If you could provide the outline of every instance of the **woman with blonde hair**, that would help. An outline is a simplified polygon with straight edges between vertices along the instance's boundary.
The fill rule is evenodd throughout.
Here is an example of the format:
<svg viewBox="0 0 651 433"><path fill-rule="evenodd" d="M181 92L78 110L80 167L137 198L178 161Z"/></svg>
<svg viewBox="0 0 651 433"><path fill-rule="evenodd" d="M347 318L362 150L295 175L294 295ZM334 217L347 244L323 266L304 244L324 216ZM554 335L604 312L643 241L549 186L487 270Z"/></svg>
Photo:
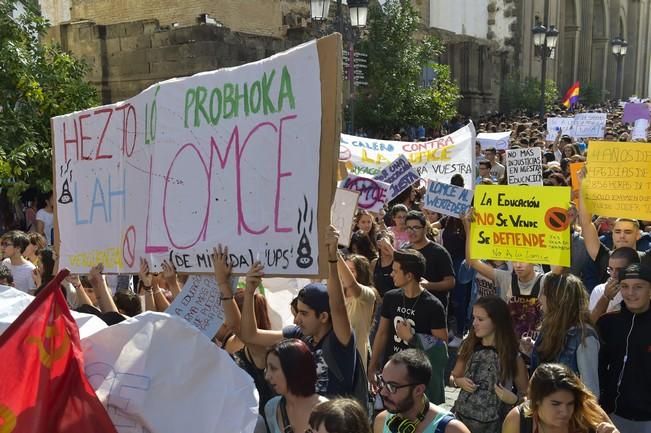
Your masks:
<svg viewBox="0 0 651 433"><path fill-rule="evenodd" d="M534 371L529 385L528 400L524 403L512 409L507 416L502 427L502 433L615 433L619 432L599 405L596 398L569 368L561 364L543 364Z"/></svg>
<svg viewBox="0 0 651 433"><path fill-rule="evenodd" d="M598 355L599 351L599 339L596 331L591 322L588 306L589 302L587 292L581 280L572 274L564 274L560 275L550 273L545 276L539 300L543 314L542 322L539 335L534 344L531 362L532 371L541 363L554 362L564 364L577 374L595 396L599 397Z"/></svg>

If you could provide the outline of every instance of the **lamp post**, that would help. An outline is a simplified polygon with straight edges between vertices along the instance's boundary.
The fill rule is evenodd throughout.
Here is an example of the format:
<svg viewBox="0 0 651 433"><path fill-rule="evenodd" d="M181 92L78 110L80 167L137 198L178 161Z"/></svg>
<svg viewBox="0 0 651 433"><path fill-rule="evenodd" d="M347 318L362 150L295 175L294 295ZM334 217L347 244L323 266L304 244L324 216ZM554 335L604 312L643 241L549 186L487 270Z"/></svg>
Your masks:
<svg viewBox="0 0 651 433"><path fill-rule="evenodd" d="M354 47L356 36L353 30L347 39L344 30L344 23L342 7L342 0L336 0L336 20L337 30L345 40L349 39L348 52L348 77L350 85L351 111L351 127L354 133L354 104L355 82L355 61L356 55L354 51ZM348 0L347 3L350 15L351 26L355 29L359 29L365 27L367 21L369 0ZM310 4L311 16L314 21L323 22L328 19L331 0L310 0Z"/></svg>
<svg viewBox="0 0 651 433"><path fill-rule="evenodd" d="M615 57L617 62L616 85L615 94L615 99L617 100L621 99L621 86L622 73L623 59L627 52L628 42L619 36L617 36L611 40L611 45L612 53Z"/></svg>
<svg viewBox="0 0 651 433"><path fill-rule="evenodd" d="M559 33L553 24L547 28L544 24L539 22L532 30L534 46L538 51L541 58L542 67L541 74L541 85L540 90L541 94L540 99L540 116L543 120L545 113L545 101L546 79L547 59L557 47ZM548 6L548 0L545 3L545 23L547 22Z"/></svg>

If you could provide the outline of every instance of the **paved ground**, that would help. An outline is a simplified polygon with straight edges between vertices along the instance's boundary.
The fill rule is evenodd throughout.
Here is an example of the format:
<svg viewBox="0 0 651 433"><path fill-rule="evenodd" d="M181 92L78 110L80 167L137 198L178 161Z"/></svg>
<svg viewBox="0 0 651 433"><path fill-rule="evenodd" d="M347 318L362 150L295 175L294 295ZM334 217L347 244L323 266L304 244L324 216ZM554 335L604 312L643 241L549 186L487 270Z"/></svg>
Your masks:
<svg viewBox="0 0 651 433"><path fill-rule="evenodd" d="M446 387L445 391L445 395L446 399L445 403L441 406L448 410L450 410L452 407L457 398L459 393L459 389L450 387Z"/></svg>

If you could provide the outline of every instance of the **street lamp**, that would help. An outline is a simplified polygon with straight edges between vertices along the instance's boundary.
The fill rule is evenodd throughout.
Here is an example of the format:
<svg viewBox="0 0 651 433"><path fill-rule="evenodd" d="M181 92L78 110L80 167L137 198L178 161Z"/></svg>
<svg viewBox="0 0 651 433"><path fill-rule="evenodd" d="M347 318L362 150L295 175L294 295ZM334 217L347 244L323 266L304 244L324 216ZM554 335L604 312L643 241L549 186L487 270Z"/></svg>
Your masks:
<svg viewBox="0 0 651 433"><path fill-rule="evenodd" d="M619 36L616 36L611 41L611 45L612 53L615 57L617 62L616 87L615 92L615 99L617 100L621 99L621 87L622 71L623 59L627 52L628 42Z"/></svg>
<svg viewBox="0 0 651 433"><path fill-rule="evenodd" d="M559 32L553 24L547 28L544 23L538 22L537 25L532 28L534 46L541 58L542 64L541 78L540 115L541 119L544 118L545 112L545 92L546 70L547 58L555 51L558 40ZM545 9L545 22L548 14L548 3L546 0Z"/></svg>
<svg viewBox="0 0 651 433"><path fill-rule="evenodd" d="M323 21L327 19L329 15L330 0L310 0L310 4L311 16L312 20L319 21Z"/></svg>
<svg viewBox="0 0 651 433"><path fill-rule="evenodd" d="M366 25L368 13L368 8L369 0L348 0L348 4L350 15L351 21L351 25L356 28L365 27Z"/></svg>

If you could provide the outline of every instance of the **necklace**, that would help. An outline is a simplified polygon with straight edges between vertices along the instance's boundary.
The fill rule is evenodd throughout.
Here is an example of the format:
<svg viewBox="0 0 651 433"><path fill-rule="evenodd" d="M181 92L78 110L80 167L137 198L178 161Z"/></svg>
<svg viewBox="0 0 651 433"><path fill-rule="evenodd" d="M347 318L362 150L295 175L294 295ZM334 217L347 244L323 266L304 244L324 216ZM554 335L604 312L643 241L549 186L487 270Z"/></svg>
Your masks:
<svg viewBox="0 0 651 433"><path fill-rule="evenodd" d="M412 304L411 309L414 313L415 316L415 308L421 297L424 290L421 290L413 305ZM403 309L404 310L406 310L406 301L405 290L403 287L402 291Z"/></svg>

